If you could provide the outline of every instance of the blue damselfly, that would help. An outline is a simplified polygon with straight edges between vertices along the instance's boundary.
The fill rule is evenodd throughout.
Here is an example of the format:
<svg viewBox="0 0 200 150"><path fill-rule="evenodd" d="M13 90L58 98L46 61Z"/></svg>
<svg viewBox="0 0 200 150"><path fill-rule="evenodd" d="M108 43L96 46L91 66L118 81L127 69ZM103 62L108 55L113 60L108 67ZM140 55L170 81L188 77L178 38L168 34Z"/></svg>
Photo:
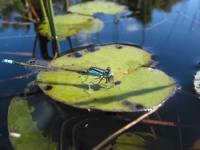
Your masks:
<svg viewBox="0 0 200 150"><path fill-rule="evenodd" d="M6 59L2 59L3 64L4 63L18 65L32 67L44 69L53 70L58 70L69 71L78 73L82 75L92 76L96 76L97 78L92 79L94 80L89 81L88 86L91 93L91 84L94 84L95 81L98 81L97 84L106 89L108 89L115 85L114 80L114 76L110 67L105 68L107 69L103 69L96 67L89 67L88 69L84 70L79 70L70 68L58 67L54 67L45 65L41 65L33 63L28 63L20 62L12 60ZM106 83L111 83L111 85L109 86L102 85L100 84L103 79L107 80L106 81Z"/></svg>

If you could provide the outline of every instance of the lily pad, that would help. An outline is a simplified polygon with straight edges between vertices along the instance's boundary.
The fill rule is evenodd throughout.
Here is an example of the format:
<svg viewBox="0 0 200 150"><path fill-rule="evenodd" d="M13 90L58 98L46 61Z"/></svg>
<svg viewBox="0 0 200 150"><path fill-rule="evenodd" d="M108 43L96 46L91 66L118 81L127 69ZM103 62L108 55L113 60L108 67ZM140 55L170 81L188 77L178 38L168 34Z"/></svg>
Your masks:
<svg viewBox="0 0 200 150"><path fill-rule="evenodd" d="M174 147L173 143L172 143L166 139L157 136L156 139L156 141L153 135L149 133L139 132L127 132L118 137L116 143L112 148L114 150L173 150L174 148Z"/></svg>
<svg viewBox="0 0 200 150"><path fill-rule="evenodd" d="M152 68L144 67L151 59L151 54L139 48L127 45L120 45L115 44L111 45L99 46L93 48L94 52L89 51L85 49L79 52L67 54L51 62L49 65L53 67L64 68L73 68L78 69L79 67L88 68L92 66L98 67L104 69L111 66L114 76L115 84L112 88L108 89L103 88L97 84L98 81L91 85L91 94L88 88L88 82L95 78L92 76L85 76L74 72L62 71L40 72L37 77L38 82L40 87L47 95L56 100L78 108L95 109L106 111L121 112L131 112L151 109L151 108L161 104L172 94L175 88L175 84L174 80L161 71ZM108 87L111 83L105 83L105 79L100 83Z"/></svg>
<svg viewBox="0 0 200 150"><path fill-rule="evenodd" d="M96 33L101 31L103 27L103 22L98 19L91 16L87 16L76 14L69 14L65 15L59 15L54 17L58 38L61 40L65 38L76 34L82 31L82 32L91 33ZM38 28L41 35L48 37L48 39L52 39L52 37L48 20L44 20L40 25Z"/></svg>
<svg viewBox="0 0 200 150"><path fill-rule="evenodd" d="M192 150L193 149L200 149L200 138L198 138L193 144Z"/></svg>
<svg viewBox="0 0 200 150"><path fill-rule="evenodd" d="M27 149L32 150L38 149L39 150L47 150L54 149L58 148L56 143L51 141L48 137L44 137L42 134L42 130L41 132L37 127L36 124L37 123L32 121L32 117L30 113L34 111L34 108L32 107L29 108L28 103L26 99L21 97L17 97L13 98L10 104L8 116L8 128L11 136L10 137L11 142L14 148L17 150Z"/></svg>
<svg viewBox="0 0 200 150"><path fill-rule="evenodd" d="M119 5L113 2L94 1L92 1L90 2L82 3L74 5L69 7L68 11L75 13L77 13L91 15L98 13L110 14L113 15L127 11L127 7L122 5Z"/></svg>
<svg viewBox="0 0 200 150"><path fill-rule="evenodd" d="M194 85L194 88L197 94L200 94L200 71L197 71L196 75L194 77L194 83L193 81Z"/></svg>

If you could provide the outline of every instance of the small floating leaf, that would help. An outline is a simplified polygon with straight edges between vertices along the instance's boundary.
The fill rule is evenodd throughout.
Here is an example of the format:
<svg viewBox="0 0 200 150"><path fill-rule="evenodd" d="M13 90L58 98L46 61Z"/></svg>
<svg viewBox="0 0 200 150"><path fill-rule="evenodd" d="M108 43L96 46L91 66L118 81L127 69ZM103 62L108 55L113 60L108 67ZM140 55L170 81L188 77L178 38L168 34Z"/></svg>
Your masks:
<svg viewBox="0 0 200 150"><path fill-rule="evenodd" d="M89 2L77 4L70 7L69 7L68 11L75 13L77 13L91 15L98 13L110 14L113 15L127 11L127 10L126 6L119 5L113 2L94 1L90 2Z"/></svg>
<svg viewBox="0 0 200 150"><path fill-rule="evenodd" d="M103 26L103 25L102 21L91 16L87 16L75 14L68 14L66 15L59 15L54 17L57 33L59 39L61 40L65 38L76 34L82 31L84 32L91 33L96 33L102 30ZM38 29L40 34L49 38L50 39L52 39L51 33L48 20L44 20L40 25Z"/></svg>
<svg viewBox="0 0 200 150"><path fill-rule="evenodd" d="M10 104L8 116L8 127L10 134L10 139L12 143L14 148L17 150L29 149L30 150L45 150L56 149L57 145L56 143L51 141L48 137L44 137L42 134L42 130L41 132L37 127L36 124L37 123L32 121L32 117L30 113L34 111L34 107L29 108L28 103L26 99L21 97L17 97L13 98Z"/></svg>
<svg viewBox="0 0 200 150"><path fill-rule="evenodd" d="M169 141L165 139L160 137L156 137L156 141L153 135L148 133L138 132L127 132L118 137L116 143L112 148L114 150L173 150L174 148L174 144Z"/></svg>
<svg viewBox="0 0 200 150"><path fill-rule="evenodd" d="M88 68L92 66L98 67L104 69L108 67L111 67L114 74L114 81L120 81L120 84L115 85L109 89L105 89L98 85L97 84L98 81L91 86L92 90L91 95L88 89L88 82L92 80L96 77L90 76L87 77L74 72L65 71L49 72L40 72L37 77L38 79L40 88L48 95L54 99L63 103L76 107L88 109L97 109L107 111L112 111L117 112L121 111L130 112L145 110L151 109L151 108L163 103L173 92L175 88L174 80L168 76L162 71L142 66L148 63L151 59L151 54L141 49L131 46L126 45L122 45L123 49L118 49L115 44L109 45L95 47L96 51L94 52L89 52L85 50L79 51L82 57L74 57L73 53L65 55L51 62L51 66L60 68L61 67L65 68L67 66L74 67L76 71L80 66L83 68ZM50 91L43 90L46 85L50 85L53 87ZM100 84L107 85L111 85L103 80ZM69 55L72 57L67 57Z"/></svg>

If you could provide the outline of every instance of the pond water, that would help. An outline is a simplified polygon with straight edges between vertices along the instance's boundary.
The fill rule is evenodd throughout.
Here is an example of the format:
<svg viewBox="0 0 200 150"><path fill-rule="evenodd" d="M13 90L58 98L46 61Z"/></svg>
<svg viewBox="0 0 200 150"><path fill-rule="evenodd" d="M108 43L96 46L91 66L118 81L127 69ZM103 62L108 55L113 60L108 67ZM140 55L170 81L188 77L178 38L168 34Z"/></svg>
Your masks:
<svg viewBox="0 0 200 150"><path fill-rule="evenodd" d="M199 40L200 36L200 0L181 0L183 1L174 0L164 1L166 0L143 1L136 7L140 0L132 2L128 0L120 1L116 1L129 7L133 14L123 14L114 16L110 15L96 14L95 16L104 22L104 29L100 32L92 35L81 33L71 38L73 48L76 48L92 44L97 45L115 43L120 43L133 44L142 47L153 54L153 60L159 62L156 68L163 71L176 80L177 85L183 89L175 93L158 111L160 117L162 121L176 122L179 114L181 124L189 125L189 127L182 127L181 130L182 143L184 148L192 147L193 143L200 137L200 131L191 127L194 126L199 126L200 122L198 118L200 114L200 102L193 89L193 81L194 75L199 68L200 52L199 48L200 44ZM13 11L3 13L4 8L0 9L1 14L0 19L0 59L12 59L17 61L26 62L32 57L33 50L35 50L35 58L43 59L40 50L45 47L42 40L36 39L35 24L31 23L27 25L21 24L12 25L3 23L10 22L25 22L19 15L25 15L12 7ZM7 121L9 104L14 96L23 92L29 83L35 79L36 74L28 76L32 72L24 67L0 63L0 128L0 149L12 149L12 145L9 141L8 125ZM65 106L64 104L57 103L46 97L44 98L49 99L31 105L37 105L36 111L33 115L36 121L44 111L44 107L52 110L51 114L44 125L38 125L44 132L44 134L49 135L50 125L50 121L53 117L58 119L58 123L61 123L66 117L69 114L77 117L76 123L84 118L79 114L85 114L85 119L88 117L96 118L99 125L98 130L102 130L103 134L99 141L97 139L96 145L108 135L112 133L127 122L119 121L117 125L110 125L108 120L116 114L109 114L101 112L89 112ZM179 139L179 132L177 127L165 127L165 137L174 143L176 148L180 148ZM70 50L70 45L67 39L59 43L62 52ZM62 8L63 1L56 1L54 4L56 14L63 13ZM132 131L150 131L147 125L141 124L134 127ZM155 126L158 135L161 135L160 126ZM50 52L52 48L51 42L47 42L47 46ZM57 133L55 132L53 136L55 141L59 139ZM54 130L60 132L59 127L53 126ZM45 120L46 116L44 114L40 119ZM130 116L134 114L128 113L123 116ZM97 132L94 136L101 136ZM83 147L87 150L87 145ZM103 125L104 120L106 125ZM66 148L65 144L63 147Z"/></svg>

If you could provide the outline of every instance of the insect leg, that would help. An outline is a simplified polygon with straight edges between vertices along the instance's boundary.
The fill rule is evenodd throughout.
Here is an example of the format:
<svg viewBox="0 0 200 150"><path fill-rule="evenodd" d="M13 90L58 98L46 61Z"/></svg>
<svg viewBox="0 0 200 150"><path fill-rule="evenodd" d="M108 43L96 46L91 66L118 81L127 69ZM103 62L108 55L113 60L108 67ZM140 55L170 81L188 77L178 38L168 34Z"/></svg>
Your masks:
<svg viewBox="0 0 200 150"><path fill-rule="evenodd" d="M96 78L92 80L88 83L88 86L91 94L91 85L90 87L91 83L92 83L97 80L99 80L99 78Z"/></svg>

